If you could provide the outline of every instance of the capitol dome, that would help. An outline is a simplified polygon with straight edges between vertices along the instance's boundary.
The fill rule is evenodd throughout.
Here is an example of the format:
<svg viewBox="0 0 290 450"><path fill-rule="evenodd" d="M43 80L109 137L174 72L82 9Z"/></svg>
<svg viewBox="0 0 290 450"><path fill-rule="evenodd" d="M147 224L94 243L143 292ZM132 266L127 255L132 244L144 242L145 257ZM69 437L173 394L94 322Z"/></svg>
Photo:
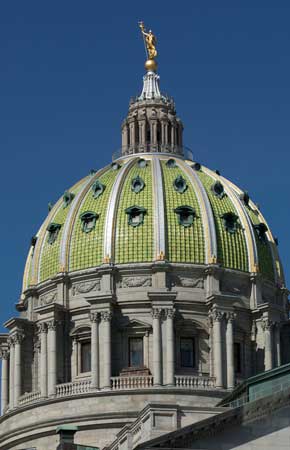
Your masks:
<svg viewBox="0 0 290 450"><path fill-rule="evenodd" d="M279 366L288 360L288 336L283 326L288 322L288 300L276 242L259 208L247 193L219 173L200 164L183 144L183 125L176 113L174 101L160 92L153 33L145 33L142 23L141 30L148 38L149 60L141 94L130 101L128 114L122 123L121 149L106 167L91 171L87 176L65 191L55 205L49 205L48 216L32 240L26 264L21 295L16 307L18 314L6 322L7 333L0 334L0 356L2 360L0 438L0 447L4 450L31 448L51 450L56 428L68 424L73 425L77 443L112 450L133 450L139 443L221 412L217 404L238 384L249 376Z"/></svg>

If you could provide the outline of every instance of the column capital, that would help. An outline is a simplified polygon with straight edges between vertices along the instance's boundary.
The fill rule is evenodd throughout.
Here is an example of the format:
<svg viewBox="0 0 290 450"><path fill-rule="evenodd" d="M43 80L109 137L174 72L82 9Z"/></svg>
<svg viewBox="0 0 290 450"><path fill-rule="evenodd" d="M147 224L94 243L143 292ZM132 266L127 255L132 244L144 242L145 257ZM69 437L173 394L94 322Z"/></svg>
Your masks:
<svg viewBox="0 0 290 450"><path fill-rule="evenodd" d="M90 312L89 318L90 320L90 322L95 323L100 321L101 319L101 314L98 312Z"/></svg>
<svg viewBox="0 0 290 450"><path fill-rule="evenodd" d="M272 328L274 324L273 321L272 321L268 318L263 318L262 321L262 329L265 331L270 331Z"/></svg>
<svg viewBox="0 0 290 450"><path fill-rule="evenodd" d="M174 319L174 318L176 314L176 312L174 308L167 308L169 309L165 309L165 317L170 319Z"/></svg>
<svg viewBox="0 0 290 450"><path fill-rule="evenodd" d="M162 308L152 308L151 313L151 314L154 320L155 319L160 319L163 311Z"/></svg>
<svg viewBox="0 0 290 450"><path fill-rule="evenodd" d="M24 331L22 330L17 330L12 336L12 338L14 342L14 344L19 344L23 341L24 337Z"/></svg>
<svg viewBox="0 0 290 450"><path fill-rule="evenodd" d="M112 312L108 311L103 311L99 314L101 314L101 320L105 322L110 322L112 318Z"/></svg>
<svg viewBox="0 0 290 450"><path fill-rule="evenodd" d="M233 323L236 318L237 314L236 316L236 313L232 312L227 312L225 316L226 316L227 322Z"/></svg>
<svg viewBox="0 0 290 450"><path fill-rule="evenodd" d="M55 331L59 322L55 319L50 319L52 320L47 321L46 326L47 324L47 329L50 330Z"/></svg>
<svg viewBox="0 0 290 450"><path fill-rule="evenodd" d="M225 313L221 311L217 310L214 310L210 312L210 316L213 322L220 322L224 319L225 315Z"/></svg>
<svg viewBox="0 0 290 450"><path fill-rule="evenodd" d="M42 334L43 333L47 333L48 329L47 324L46 322L41 322L37 324L38 332L38 333Z"/></svg>
<svg viewBox="0 0 290 450"><path fill-rule="evenodd" d="M0 349L0 359L4 360L8 360L9 356L9 352L8 349Z"/></svg>

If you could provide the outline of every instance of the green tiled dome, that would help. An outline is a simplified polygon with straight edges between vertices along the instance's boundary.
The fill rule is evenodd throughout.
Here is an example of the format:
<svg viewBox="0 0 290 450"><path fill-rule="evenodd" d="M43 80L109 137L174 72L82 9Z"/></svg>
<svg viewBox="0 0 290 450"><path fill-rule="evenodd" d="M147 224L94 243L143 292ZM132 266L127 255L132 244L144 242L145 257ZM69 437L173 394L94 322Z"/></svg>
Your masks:
<svg viewBox="0 0 290 450"><path fill-rule="evenodd" d="M218 264L226 268L247 272L261 272L262 276L273 282L278 282L282 275L276 246L272 235L263 217L255 204L243 200L243 192L233 184L216 173L204 167L200 168L191 161L178 157L170 158L165 154L144 153L141 158L137 155L127 156L82 180L70 189L66 193L54 206L37 234L36 243L30 248L24 275L23 290L52 278L61 272L73 272L110 263L118 265L132 263L149 263L158 260L164 260L174 263L182 263L203 265ZM216 192L214 186L218 181ZM263 224L260 231L259 224Z"/></svg>

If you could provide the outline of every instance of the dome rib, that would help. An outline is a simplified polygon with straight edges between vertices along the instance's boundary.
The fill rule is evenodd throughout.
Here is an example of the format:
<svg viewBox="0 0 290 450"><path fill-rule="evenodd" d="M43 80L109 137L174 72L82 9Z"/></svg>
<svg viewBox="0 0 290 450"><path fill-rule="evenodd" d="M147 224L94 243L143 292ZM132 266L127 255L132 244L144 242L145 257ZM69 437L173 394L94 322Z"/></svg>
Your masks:
<svg viewBox="0 0 290 450"><path fill-rule="evenodd" d="M194 190L195 190L200 207L202 216L202 220L204 225L205 243L205 260L206 264L212 263L217 261L217 241L215 225L213 213L207 194L205 189L193 168L189 167L187 163L183 162L179 162L179 165L182 165L183 168L188 175Z"/></svg>
<svg viewBox="0 0 290 450"><path fill-rule="evenodd" d="M154 219L154 245L155 250L154 259L163 259L162 254L166 259L167 253L165 233L165 212L164 203L163 180L161 167L160 160L156 156L152 156L152 161L153 185L154 197L154 211L153 215Z"/></svg>
<svg viewBox="0 0 290 450"><path fill-rule="evenodd" d="M120 170L115 180L110 196L108 204L105 222L104 235L103 252L104 262L110 262L114 257L114 242L116 222L116 213L119 202L121 191L127 175L130 169L133 165L135 161L135 157L133 159L125 162L123 167Z"/></svg>

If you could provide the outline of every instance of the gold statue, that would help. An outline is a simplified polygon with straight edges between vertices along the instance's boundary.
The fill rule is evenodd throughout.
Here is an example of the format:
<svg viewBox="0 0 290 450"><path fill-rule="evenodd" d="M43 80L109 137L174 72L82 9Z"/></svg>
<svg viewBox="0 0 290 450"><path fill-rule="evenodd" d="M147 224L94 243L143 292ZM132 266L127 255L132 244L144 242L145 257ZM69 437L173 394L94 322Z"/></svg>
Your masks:
<svg viewBox="0 0 290 450"><path fill-rule="evenodd" d="M145 65L148 71L149 70L156 70L157 66L156 62L153 60L157 57L157 53L156 46L157 40L155 36L152 32L153 31L146 32L143 21L139 22L139 26L141 30L145 42L147 55L149 59L148 60Z"/></svg>

